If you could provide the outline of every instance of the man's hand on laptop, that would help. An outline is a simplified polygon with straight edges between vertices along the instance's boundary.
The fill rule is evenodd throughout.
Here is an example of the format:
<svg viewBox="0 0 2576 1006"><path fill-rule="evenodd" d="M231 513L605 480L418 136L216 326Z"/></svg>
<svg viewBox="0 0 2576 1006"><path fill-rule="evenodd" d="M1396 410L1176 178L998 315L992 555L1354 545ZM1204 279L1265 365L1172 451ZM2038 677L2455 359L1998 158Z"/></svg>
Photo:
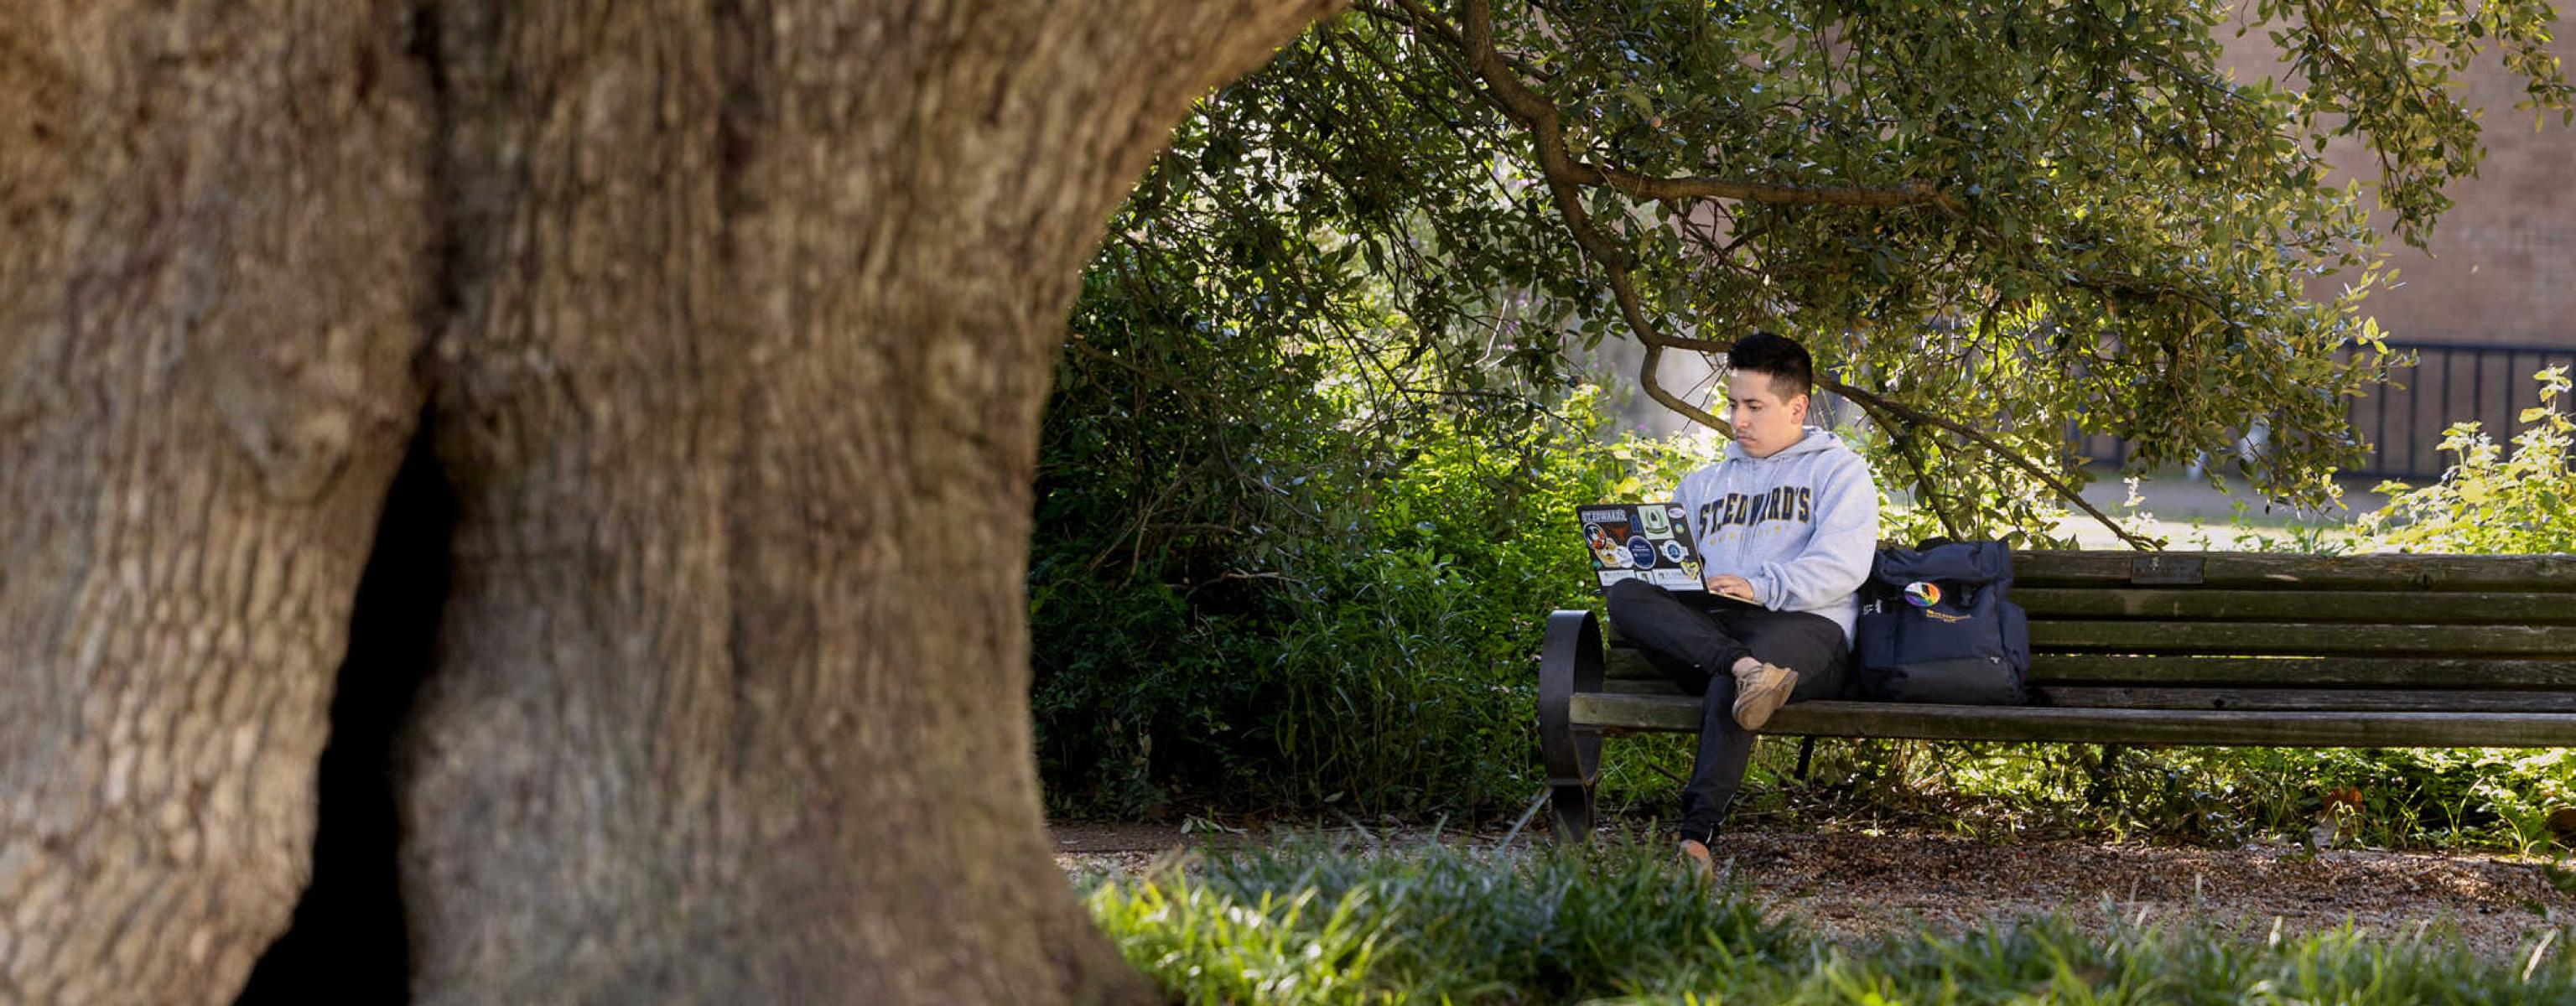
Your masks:
<svg viewBox="0 0 2576 1006"><path fill-rule="evenodd" d="M1729 574L1720 574L1706 578L1706 585L1712 593L1750 603L1754 602L1753 588L1749 581L1741 577Z"/></svg>

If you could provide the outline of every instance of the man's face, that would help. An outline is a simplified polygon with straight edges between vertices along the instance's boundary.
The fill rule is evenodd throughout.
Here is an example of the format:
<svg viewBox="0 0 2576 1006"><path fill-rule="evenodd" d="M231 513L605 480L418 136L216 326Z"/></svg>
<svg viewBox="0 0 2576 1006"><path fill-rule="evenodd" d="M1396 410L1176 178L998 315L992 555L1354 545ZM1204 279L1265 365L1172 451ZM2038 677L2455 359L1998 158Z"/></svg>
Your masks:
<svg viewBox="0 0 2576 1006"><path fill-rule="evenodd" d="M1734 427L1736 441L1752 457L1767 457L1801 439L1809 401L1808 396L1799 394L1784 402L1774 389L1771 374L1738 370L1729 380L1727 421Z"/></svg>

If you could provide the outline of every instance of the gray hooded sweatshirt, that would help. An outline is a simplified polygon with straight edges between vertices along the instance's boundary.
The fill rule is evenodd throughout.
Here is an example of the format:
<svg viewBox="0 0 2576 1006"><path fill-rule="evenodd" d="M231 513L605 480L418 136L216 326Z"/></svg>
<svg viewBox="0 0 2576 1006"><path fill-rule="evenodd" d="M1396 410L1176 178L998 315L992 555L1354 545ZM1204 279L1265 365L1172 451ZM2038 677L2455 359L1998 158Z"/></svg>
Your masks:
<svg viewBox="0 0 2576 1006"><path fill-rule="evenodd" d="M1877 489L1867 463L1833 434L1810 425L1801 440L1767 458L1753 458L1731 442L1720 460L1683 478L1673 498L1687 513L1707 577L1730 573L1750 581L1756 603L1771 610L1812 612L1835 620L1850 643L1858 607L1855 592L1870 571L1879 530Z"/></svg>

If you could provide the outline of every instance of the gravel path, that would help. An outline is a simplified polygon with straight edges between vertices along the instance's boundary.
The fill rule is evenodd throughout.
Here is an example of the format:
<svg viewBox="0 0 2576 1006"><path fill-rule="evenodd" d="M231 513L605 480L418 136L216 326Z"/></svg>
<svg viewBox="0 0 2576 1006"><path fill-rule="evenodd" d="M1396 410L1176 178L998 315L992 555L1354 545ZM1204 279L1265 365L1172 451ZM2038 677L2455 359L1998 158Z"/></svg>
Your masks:
<svg viewBox="0 0 2576 1006"><path fill-rule="evenodd" d="M2119 920L2186 921L2262 939L2277 925L2285 937L2331 929L2347 921L2372 936L2411 936L2431 924L2450 923L2481 953L2501 957L2522 953L2542 933L2576 921L2576 897L2555 888L2539 862L2492 854L2334 850L2311 855L2299 847L2262 845L2222 850L2039 840L1991 845L1945 835L1896 831L1797 831L1752 829L1724 835L1717 855L1779 912L1803 914L1832 939L1860 939L1923 925L1951 933L1994 917L2016 918L2059 909L2089 929ZM1068 870L1141 870L1163 853L1198 845L1202 837L1159 826L1058 824L1057 864ZM1444 835L1447 841L1492 845L1501 837L1496 833ZM1258 839L1218 832L1213 845ZM1394 842L1426 842L1424 833L1401 833Z"/></svg>

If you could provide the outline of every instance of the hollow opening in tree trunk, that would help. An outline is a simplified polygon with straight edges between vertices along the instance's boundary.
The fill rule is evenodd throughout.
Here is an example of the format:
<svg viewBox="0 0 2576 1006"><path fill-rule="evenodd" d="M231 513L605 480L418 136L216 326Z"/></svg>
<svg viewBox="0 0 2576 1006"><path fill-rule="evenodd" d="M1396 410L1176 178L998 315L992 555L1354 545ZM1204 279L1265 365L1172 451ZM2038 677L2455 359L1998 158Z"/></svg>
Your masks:
<svg viewBox="0 0 2576 1006"><path fill-rule="evenodd" d="M331 733L319 765L319 806L311 883L299 902L289 929L262 957L238 1000L238 1006L322 1002L405 1003L408 990L408 950L396 855L400 836L389 758L392 741L431 662L449 577L449 545L455 517L452 492L438 468L426 413L388 496L353 607L348 650L337 677L330 715Z"/></svg>

